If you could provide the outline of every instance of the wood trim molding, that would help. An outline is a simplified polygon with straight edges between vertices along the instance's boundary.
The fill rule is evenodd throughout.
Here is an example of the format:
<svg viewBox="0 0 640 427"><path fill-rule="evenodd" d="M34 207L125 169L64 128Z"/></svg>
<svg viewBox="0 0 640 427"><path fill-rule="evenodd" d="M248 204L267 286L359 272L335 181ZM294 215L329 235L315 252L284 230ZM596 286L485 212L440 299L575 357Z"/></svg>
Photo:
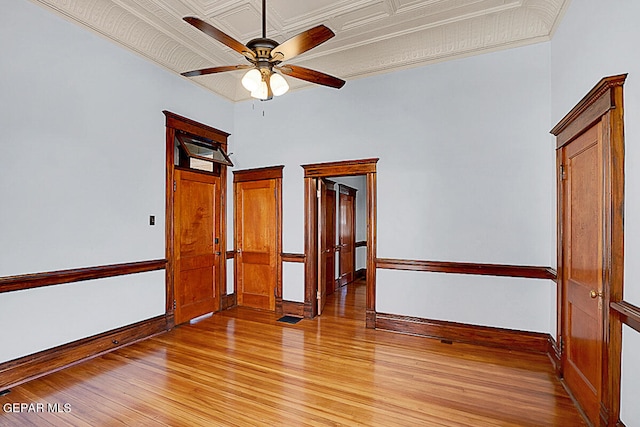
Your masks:
<svg viewBox="0 0 640 427"><path fill-rule="evenodd" d="M547 267L491 264L449 262L399 259L377 258L375 267L383 269L445 273L502 276L556 280L557 276L554 269Z"/></svg>
<svg viewBox="0 0 640 427"><path fill-rule="evenodd" d="M357 241L355 244L355 246L356 248L361 247L365 247L367 246L367 242L365 241Z"/></svg>
<svg viewBox="0 0 640 427"><path fill-rule="evenodd" d="M579 133L592 123L599 119L608 111L616 108L616 100L612 89L623 85L628 74L623 74L604 78L585 95L582 99L550 132L557 137L557 148L564 146Z"/></svg>
<svg viewBox="0 0 640 427"><path fill-rule="evenodd" d="M630 303L625 301L619 302L613 302L610 304L611 308L620 318L621 322L625 324L633 329L637 332L640 332L640 307L634 305Z"/></svg>
<svg viewBox="0 0 640 427"><path fill-rule="evenodd" d="M279 165L277 166L272 166L268 167L251 169L243 170L234 170L233 173L234 178L233 183L240 182L263 180L276 179L283 179L283 165Z"/></svg>
<svg viewBox="0 0 640 427"><path fill-rule="evenodd" d="M165 269L167 261L164 259L99 266L75 269L63 270L5 277L0 277L0 293L68 283L98 279Z"/></svg>
<svg viewBox="0 0 640 427"><path fill-rule="evenodd" d="M281 256L283 262L304 263L306 258L306 254L286 253L282 253Z"/></svg>
<svg viewBox="0 0 640 427"><path fill-rule="evenodd" d="M220 310L224 310L228 309L237 305L236 296L235 292L231 294L223 294L221 299Z"/></svg>
<svg viewBox="0 0 640 427"><path fill-rule="evenodd" d="M486 346L522 352L548 354L551 342L549 334L514 330L427 319L383 313L378 312L375 319L376 329L385 330L447 341Z"/></svg>
<svg viewBox="0 0 640 427"><path fill-rule="evenodd" d="M304 307L305 307L303 302L299 302L283 300L282 303L282 315L291 315L300 317L304 317Z"/></svg>
<svg viewBox="0 0 640 427"><path fill-rule="evenodd" d="M17 359L0 364L0 390L5 390L26 382L49 374L128 345L162 333L170 329L169 319L163 315L143 321L59 346Z"/></svg>
<svg viewBox="0 0 640 427"><path fill-rule="evenodd" d="M354 198L357 197L357 189L351 187L347 185L340 183L338 185L338 193L354 197Z"/></svg>
<svg viewBox="0 0 640 427"><path fill-rule="evenodd" d="M602 78L588 93L550 132L556 136L556 172L560 171L566 156L567 145L584 131L598 123L601 127L602 147L600 170L600 177L604 191L604 197L602 201L603 235L600 241L603 265L602 302L602 318L604 334L602 343L600 404L599 423L603 425L612 425L619 419L620 405L622 341L622 320L616 313L611 305L622 302L624 286L624 207L625 155L623 87L627 74ZM564 258L565 250L562 230L566 227L564 207L567 195L565 187L567 181L557 179L557 216L558 220L557 245L558 262L557 313L558 336L569 334L565 296L566 292L564 280L565 274ZM568 363L564 351L561 358L563 365Z"/></svg>
<svg viewBox="0 0 640 427"><path fill-rule="evenodd" d="M341 176L348 176L363 175L376 172L376 165L379 159L377 158L372 158L368 159L321 163L302 165L305 173L304 178L334 177Z"/></svg>
<svg viewBox="0 0 640 427"><path fill-rule="evenodd" d="M174 283L174 250L174 226L175 194L173 190L175 179L175 137L178 130L200 137L206 138L216 142L227 152L229 133L165 110L163 112L166 118L165 147L165 243L165 257L167 261L165 277L165 311L171 322L169 326L173 327L175 294ZM216 264L218 270L216 288L218 300L222 302L222 297L225 293L227 276L226 263L224 257L217 257ZM220 218L219 236L221 240L218 247L219 252L227 255L227 219L224 213ZM221 165L220 172L220 198L221 206L226 206L227 194L227 165Z"/></svg>
<svg viewBox="0 0 640 427"><path fill-rule="evenodd" d="M227 139L230 134L220 130L174 113L164 110L163 112L165 116L165 126L171 128L207 138L225 145L223 147L226 152Z"/></svg>
<svg viewBox="0 0 640 427"><path fill-rule="evenodd" d="M316 178L322 178L344 176L366 175L367 241L366 310L366 328L374 328L376 293L376 270L375 266L377 253L377 175L376 171L378 158L302 165L305 172L304 177L304 243L305 253L307 257L305 261L305 317L314 317L317 313L317 277L318 273L317 256L317 187Z"/></svg>

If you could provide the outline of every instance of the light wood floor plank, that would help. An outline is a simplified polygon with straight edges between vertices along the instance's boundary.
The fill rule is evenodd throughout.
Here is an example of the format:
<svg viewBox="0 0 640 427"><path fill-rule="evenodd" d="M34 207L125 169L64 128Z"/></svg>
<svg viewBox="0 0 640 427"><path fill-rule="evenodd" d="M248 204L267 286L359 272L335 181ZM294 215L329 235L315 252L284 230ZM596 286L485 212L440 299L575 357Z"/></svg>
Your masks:
<svg viewBox="0 0 640 427"><path fill-rule="evenodd" d="M585 425L570 399L557 379L546 356L511 352L462 344L442 344L438 340L365 329L364 284L359 282L343 288L329 298L324 315L313 320L305 319L294 325L278 322L274 313L240 308L234 308L172 331L17 387L0 399L0 403L67 403L72 407L69 413L0 413L0 426L418 426L581 426Z"/></svg>

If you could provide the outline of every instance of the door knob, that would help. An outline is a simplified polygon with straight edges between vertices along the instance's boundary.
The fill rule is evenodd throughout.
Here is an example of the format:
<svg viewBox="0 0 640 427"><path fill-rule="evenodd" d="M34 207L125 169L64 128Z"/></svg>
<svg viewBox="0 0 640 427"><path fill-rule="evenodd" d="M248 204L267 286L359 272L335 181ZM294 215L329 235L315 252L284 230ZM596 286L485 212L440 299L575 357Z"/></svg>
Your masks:
<svg viewBox="0 0 640 427"><path fill-rule="evenodd" d="M603 293L595 290L591 290L590 292L590 296L593 300L594 299L598 297L602 297L603 295Z"/></svg>

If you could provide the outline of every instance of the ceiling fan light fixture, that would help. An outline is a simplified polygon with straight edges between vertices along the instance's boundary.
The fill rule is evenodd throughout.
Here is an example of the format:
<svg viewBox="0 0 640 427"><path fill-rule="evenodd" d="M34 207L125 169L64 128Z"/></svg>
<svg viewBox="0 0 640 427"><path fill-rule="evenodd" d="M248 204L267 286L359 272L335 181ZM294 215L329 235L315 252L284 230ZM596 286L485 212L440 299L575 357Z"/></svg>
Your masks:
<svg viewBox="0 0 640 427"><path fill-rule="evenodd" d="M255 90L251 91L251 96L258 99L262 100L266 100L269 98L268 91L267 83L266 82L261 80Z"/></svg>
<svg viewBox="0 0 640 427"><path fill-rule="evenodd" d="M284 94L289 90L289 86L286 80L283 76L274 72L270 78L270 86L272 90L274 96L280 96Z"/></svg>
<svg viewBox="0 0 640 427"><path fill-rule="evenodd" d="M261 74L259 70L254 68L250 70L246 73L242 79L242 84L245 89L251 92L257 91L262 82L262 78Z"/></svg>

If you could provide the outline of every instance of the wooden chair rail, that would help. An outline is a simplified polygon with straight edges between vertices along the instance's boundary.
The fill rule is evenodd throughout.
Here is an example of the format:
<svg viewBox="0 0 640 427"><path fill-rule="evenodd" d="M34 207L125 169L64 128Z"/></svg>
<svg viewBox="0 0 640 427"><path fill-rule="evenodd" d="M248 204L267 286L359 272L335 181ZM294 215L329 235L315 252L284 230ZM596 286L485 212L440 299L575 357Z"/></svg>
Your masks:
<svg viewBox="0 0 640 427"><path fill-rule="evenodd" d="M398 270L447 273L500 276L557 280L557 274L555 270L550 267L491 264L451 262L416 260L398 259L376 258L376 268Z"/></svg>
<svg viewBox="0 0 640 427"><path fill-rule="evenodd" d="M625 301L619 302L612 302L610 305L611 309L615 311L619 315L622 322L633 329L637 332L640 332L640 307L634 305L630 303Z"/></svg>
<svg viewBox="0 0 640 427"><path fill-rule="evenodd" d="M165 269L167 261L163 259L143 261L81 268L13 276L0 277L0 293L68 283L82 281L139 273Z"/></svg>
<svg viewBox="0 0 640 427"><path fill-rule="evenodd" d="M289 262L304 263L306 258L306 254L288 253L282 253L281 256L283 262Z"/></svg>

